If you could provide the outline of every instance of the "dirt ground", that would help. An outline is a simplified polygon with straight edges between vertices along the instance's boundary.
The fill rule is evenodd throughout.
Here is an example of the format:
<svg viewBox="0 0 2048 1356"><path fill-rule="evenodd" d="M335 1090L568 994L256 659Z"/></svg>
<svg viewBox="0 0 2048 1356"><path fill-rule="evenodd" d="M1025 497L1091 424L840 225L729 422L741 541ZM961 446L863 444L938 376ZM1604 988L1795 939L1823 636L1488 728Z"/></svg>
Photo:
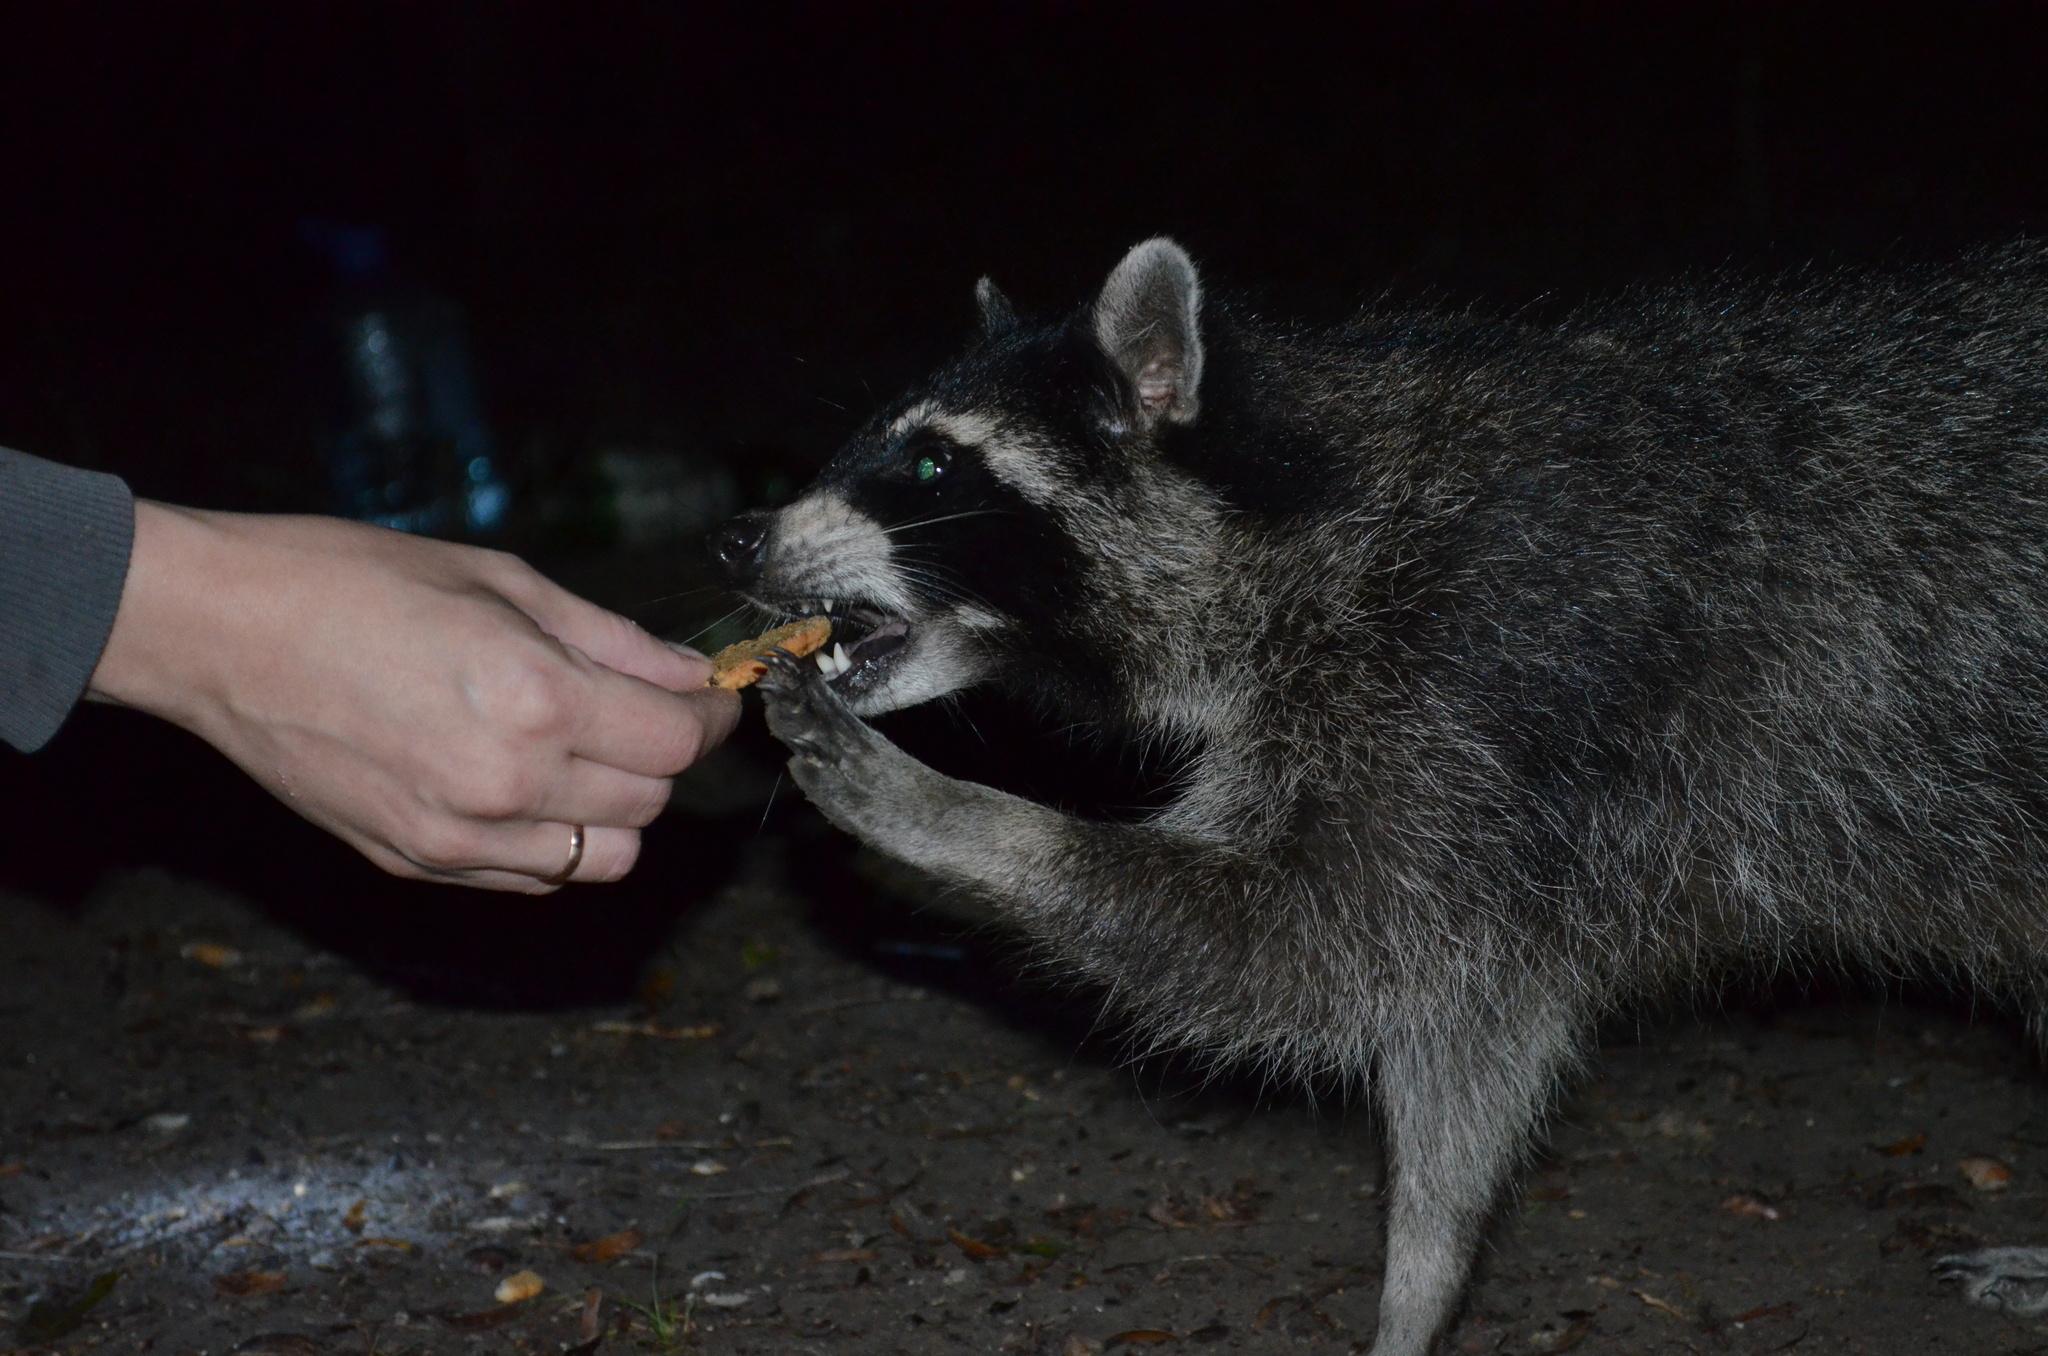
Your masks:
<svg viewBox="0 0 2048 1356"><path fill-rule="evenodd" d="M916 906L917 891L865 859L775 785L774 752L757 725L686 779L634 882L535 904L397 886L368 871L202 752L166 745L139 717L90 712L16 791L17 841L46 848L0 900L6 1022L0 1060L0 1320L16 1348L287 1356L459 1353L705 1353L1365 1349L1380 1271L1380 1169L1368 1113L1337 1091L1278 1088L1174 1065L1130 1064L1090 998L1033 971L998 930ZM2048 1086L2010 1021L1941 1000L1776 993L1608 1031L1590 1079L1569 1096L1525 1194L1500 1214L1449 1353L2048 1352L2048 1325L1975 1310L1930 1275L1930 1260L1958 1246L2048 1242ZM2014 1172L2004 1191L1978 1191L1957 1167L1966 1156L1994 1157ZM665 588L645 579L613 585L615 602ZM540 1293L501 1305L528 1271Z"/></svg>
<svg viewBox="0 0 2048 1356"><path fill-rule="evenodd" d="M11 897L1 963L8 980L0 1246L5 1320L22 1347L216 1353L555 1351L587 1342L586 1294L601 1294L601 1344L618 1351L797 1352L1075 1351L1153 1343L1228 1351L1362 1348L1376 1300L1379 1169L1367 1118L1338 1102L1120 1062L1113 1033L1088 1034L1086 1001L1036 988L979 935L913 917L877 891L860 918L823 918L793 872L803 842L770 834L750 843L732 880L651 959L641 1003L539 1013L424 1004L282 928L224 891L149 869L109 877L76 914ZM1929 1257L1958 1244L2039 1241L2048 1097L2009 1027L1912 1006L1814 1000L1617 1033L1563 1113L1525 1199L1503 1214L1448 1350L1466 1352L2048 1351L2048 1328L1972 1310L1928 1276ZM2008 1191L1975 1192L1954 1166L1966 1154L1992 1154L2016 1169ZM524 1304L498 1305L497 1287L527 1270L547 1287ZM88 1312L75 1307L97 1278L119 1277Z"/></svg>

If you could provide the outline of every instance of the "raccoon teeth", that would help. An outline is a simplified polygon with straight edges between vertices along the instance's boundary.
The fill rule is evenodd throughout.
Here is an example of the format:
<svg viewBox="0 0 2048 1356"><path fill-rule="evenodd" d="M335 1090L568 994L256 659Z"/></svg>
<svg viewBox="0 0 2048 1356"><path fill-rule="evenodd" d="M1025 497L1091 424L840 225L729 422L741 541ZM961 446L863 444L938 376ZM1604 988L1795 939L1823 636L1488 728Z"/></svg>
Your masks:
<svg viewBox="0 0 2048 1356"><path fill-rule="evenodd" d="M834 644L833 649L833 657L839 673L846 673L853 665L843 644Z"/></svg>
<svg viewBox="0 0 2048 1356"><path fill-rule="evenodd" d="M833 613L836 599L826 598L821 600L820 605L822 611L827 614Z"/></svg>

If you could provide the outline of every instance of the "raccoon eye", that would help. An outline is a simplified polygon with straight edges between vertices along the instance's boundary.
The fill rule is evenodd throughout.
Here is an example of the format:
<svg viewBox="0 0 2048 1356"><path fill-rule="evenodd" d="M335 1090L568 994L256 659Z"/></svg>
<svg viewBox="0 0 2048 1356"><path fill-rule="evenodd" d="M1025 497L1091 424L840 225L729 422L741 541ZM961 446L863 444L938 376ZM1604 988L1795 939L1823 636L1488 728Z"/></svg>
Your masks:
<svg viewBox="0 0 2048 1356"><path fill-rule="evenodd" d="M923 456L915 464L913 474L918 482L926 484L933 483L942 477L946 470L951 457L943 451L934 454Z"/></svg>

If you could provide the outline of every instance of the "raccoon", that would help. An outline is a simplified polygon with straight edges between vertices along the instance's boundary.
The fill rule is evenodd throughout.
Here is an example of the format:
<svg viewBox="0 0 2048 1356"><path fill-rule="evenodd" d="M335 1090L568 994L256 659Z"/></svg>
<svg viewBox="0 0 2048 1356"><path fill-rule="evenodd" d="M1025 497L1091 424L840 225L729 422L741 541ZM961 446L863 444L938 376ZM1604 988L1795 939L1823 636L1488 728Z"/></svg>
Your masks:
<svg viewBox="0 0 2048 1356"><path fill-rule="evenodd" d="M1160 1043L1369 1088L1389 1167L1377 1356L1420 1356L1453 1316L1482 1230L1599 1019L1630 1000L1784 966L1841 965L1973 982L2042 1014L2048 923L2048 249L2023 241L1938 267L1640 289L1549 323L1390 307L1330 329L1271 323L1242 306L1209 302L1188 253L1163 237L1131 249L1090 304L1054 323L1024 320L984 278L978 336L961 356L880 412L786 508L740 518L713 536L713 552L742 595L779 617L829 611L836 640L814 661L780 660L762 686L794 779L829 819L877 849L986 897ZM1186 770L1170 804L1141 823L1092 821L934 772L861 719L987 683L1179 754Z"/></svg>

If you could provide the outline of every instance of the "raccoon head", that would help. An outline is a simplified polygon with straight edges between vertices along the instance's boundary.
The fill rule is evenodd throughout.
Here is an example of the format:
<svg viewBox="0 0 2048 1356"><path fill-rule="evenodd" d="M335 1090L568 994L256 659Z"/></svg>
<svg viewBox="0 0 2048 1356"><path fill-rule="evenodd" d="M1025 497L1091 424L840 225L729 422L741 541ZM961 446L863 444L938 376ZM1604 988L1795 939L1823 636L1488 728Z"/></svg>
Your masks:
<svg viewBox="0 0 2048 1356"><path fill-rule="evenodd" d="M713 560L743 597L778 616L831 614L834 634L816 662L853 710L865 716L906 707L991 679L1038 693L1065 707L1114 708L1132 676L1122 655L1148 604L1174 592L1200 531L1201 496L1154 455L1160 438L1197 420L1203 356L1200 281L1186 251L1163 237L1136 246L1117 266L1092 304L1059 324L1021 320L988 278L975 287L982 327L967 351L889 406L847 443L800 497L780 510L743 515L712 534Z"/></svg>

